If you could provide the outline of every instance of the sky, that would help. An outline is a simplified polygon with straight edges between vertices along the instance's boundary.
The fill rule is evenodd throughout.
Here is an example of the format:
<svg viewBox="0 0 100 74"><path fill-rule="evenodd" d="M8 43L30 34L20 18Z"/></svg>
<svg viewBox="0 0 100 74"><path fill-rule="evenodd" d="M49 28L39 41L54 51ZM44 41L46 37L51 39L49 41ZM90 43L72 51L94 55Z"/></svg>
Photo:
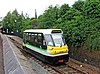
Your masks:
<svg viewBox="0 0 100 74"><path fill-rule="evenodd" d="M6 15L10 10L11 12L16 9L17 9L18 13L21 14L22 10L25 16L26 12L29 16L30 17L34 17L35 15L35 8L37 12L37 16L42 15L40 14L44 14L43 13L50 5L55 6L58 4L60 6L66 3L67 4L69 4L69 6L73 5L75 1L78 1L76 0L0 0L0 17L2 17L6 16Z"/></svg>

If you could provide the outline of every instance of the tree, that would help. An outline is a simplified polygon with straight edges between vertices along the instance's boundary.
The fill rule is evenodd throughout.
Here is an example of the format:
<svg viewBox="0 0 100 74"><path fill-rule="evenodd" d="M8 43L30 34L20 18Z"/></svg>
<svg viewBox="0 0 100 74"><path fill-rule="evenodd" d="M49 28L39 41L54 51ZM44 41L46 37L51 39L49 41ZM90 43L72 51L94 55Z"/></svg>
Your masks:
<svg viewBox="0 0 100 74"><path fill-rule="evenodd" d="M84 15L88 18L99 18L100 16L100 0L86 0L83 6L83 11Z"/></svg>
<svg viewBox="0 0 100 74"><path fill-rule="evenodd" d="M38 19L36 18L31 18L31 22L32 28L38 28L39 22L38 24Z"/></svg>
<svg viewBox="0 0 100 74"><path fill-rule="evenodd" d="M66 12L62 17L61 19L60 17L57 21L59 20L58 24L55 26L53 27L57 28L61 28L64 32L64 35L67 43L76 47L79 46L81 46L83 39L84 36L82 35L84 35L82 30L81 27L80 21L83 19L83 16L81 12L73 8L69 8L71 9L66 11Z"/></svg>
<svg viewBox="0 0 100 74"><path fill-rule="evenodd" d="M7 33L7 29L9 31L11 29L10 22L11 18L11 14L10 11L9 11L2 21L3 27Z"/></svg>
<svg viewBox="0 0 100 74"><path fill-rule="evenodd" d="M21 32L20 33L22 34L24 30L28 29L32 29L32 27L30 18L27 18L22 20L22 25L20 26Z"/></svg>
<svg viewBox="0 0 100 74"><path fill-rule="evenodd" d="M85 1L81 0L79 0L72 5L73 7L74 8L80 11L81 12L83 12L83 6Z"/></svg>
<svg viewBox="0 0 100 74"><path fill-rule="evenodd" d="M52 28L55 24L56 26L56 21L58 18L58 10L59 10L57 6L54 7L50 6L49 6L48 10L45 10L45 13L43 15L39 16L40 28Z"/></svg>
<svg viewBox="0 0 100 74"><path fill-rule="evenodd" d="M66 12L66 11L70 10L70 8L68 4L63 4L60 8L59 13L59 17L62 17Z"/></svg>

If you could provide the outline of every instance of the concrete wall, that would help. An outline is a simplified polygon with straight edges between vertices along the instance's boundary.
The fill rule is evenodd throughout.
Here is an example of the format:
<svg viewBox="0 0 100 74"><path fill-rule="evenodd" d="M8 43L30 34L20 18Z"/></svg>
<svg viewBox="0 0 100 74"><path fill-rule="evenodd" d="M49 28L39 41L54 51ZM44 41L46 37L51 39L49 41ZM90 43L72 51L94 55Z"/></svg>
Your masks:
<svg viewBox="0 0 100 74"><path fill-rule="evenodd" d="M1 33L0 34L0 74L4 74L4 70L3 61L3 46L2 42Z"/></svg>
<svg viewBox="0 0 100 74"><path fill-rule="evenodd" d="M3 49L4 63L4 68L5 74L25 74L23 69L21 65L20 66L20 62L19 62L17 57L16 56L14 50L13 52L14 47L13 49L12 46L10 42L7 37L8 36L2 35L3 41Z"/></svg>

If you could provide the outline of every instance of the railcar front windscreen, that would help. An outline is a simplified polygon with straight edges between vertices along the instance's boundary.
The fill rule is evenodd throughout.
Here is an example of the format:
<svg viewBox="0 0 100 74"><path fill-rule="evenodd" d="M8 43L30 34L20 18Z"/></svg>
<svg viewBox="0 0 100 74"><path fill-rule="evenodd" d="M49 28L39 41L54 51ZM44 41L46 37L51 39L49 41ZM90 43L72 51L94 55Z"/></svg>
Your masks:
<svg viewBox="0 0 100 74"><path fill-rule="evenodd" d="M65 45L65 42L63 38L62 34L48 34L46 35L45 36L46 42L48 46L61 46Z"/></svg>

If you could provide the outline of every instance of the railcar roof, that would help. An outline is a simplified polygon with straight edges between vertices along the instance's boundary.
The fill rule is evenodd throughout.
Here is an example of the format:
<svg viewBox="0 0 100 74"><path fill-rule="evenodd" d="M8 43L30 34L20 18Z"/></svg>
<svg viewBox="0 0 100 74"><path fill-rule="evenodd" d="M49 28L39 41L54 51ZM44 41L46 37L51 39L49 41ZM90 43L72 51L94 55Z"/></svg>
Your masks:
<svg viewBox="0 0 100 74"><path fill-rule="evenodd" d="M60 29L28 29L23 32L33 32L46 34L52 34L50 33L54 30L61 30L62 33L62 30Z"/></svg>

